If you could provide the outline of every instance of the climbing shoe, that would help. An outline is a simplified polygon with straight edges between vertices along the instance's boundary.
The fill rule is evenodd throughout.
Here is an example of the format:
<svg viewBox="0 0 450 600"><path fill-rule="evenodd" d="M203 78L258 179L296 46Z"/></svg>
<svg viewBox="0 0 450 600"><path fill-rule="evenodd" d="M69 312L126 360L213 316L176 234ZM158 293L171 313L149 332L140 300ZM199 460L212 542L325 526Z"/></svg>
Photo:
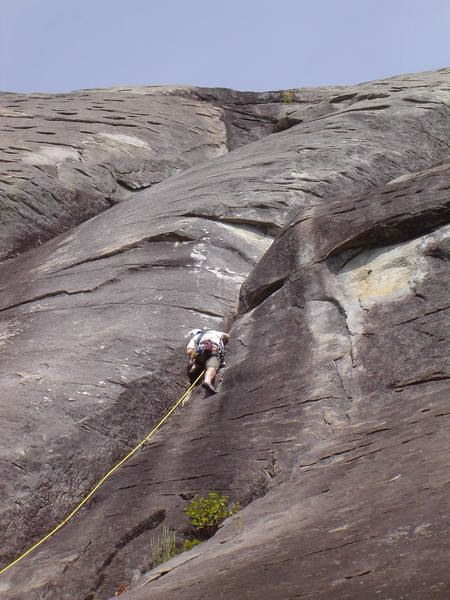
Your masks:
<svg viewBox="0 0 450 600"><path fill-rule="evenodd" d="M215 388L210 384L206 382L203 382L201 386L211 394L215 394L216 392Z"/></svg>

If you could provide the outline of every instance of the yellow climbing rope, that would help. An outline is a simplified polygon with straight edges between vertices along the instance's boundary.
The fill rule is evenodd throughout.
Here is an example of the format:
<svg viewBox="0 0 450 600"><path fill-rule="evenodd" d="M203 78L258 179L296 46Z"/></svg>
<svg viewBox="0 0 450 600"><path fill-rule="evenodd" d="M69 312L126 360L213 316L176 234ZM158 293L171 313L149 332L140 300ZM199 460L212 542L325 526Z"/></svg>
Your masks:
<svg viewBox="0 0 450 600"><path fill-rule="evenodd" d="M5 567L0 570L0 574L2 574L28 555L41 545L52 536L68 522L82 507L97 490L110 476L113 473L137 451L161 426L169 417L193 388L203 375L204 371L203 370L197 378L178 400L168 412L143 440L112 468L94 487L87 495L65 519L44 537L25 552Z"/></svg>

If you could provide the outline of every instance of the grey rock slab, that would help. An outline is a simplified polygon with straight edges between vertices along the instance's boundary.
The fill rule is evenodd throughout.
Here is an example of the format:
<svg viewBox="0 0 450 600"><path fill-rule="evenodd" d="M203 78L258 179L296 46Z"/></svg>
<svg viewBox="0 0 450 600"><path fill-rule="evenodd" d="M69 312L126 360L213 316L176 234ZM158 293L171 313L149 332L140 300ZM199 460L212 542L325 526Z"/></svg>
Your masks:
<svg viewBox="0 0 450 600"><path fill-rule="evenodd" d="M242 144L258 139L270 132L280 110L279 93L265 93L263 102L258 94L209 89L166 86L85 91L47 96L27 94L0 93L0 130L2 134L0 152L0 196L1 218L0 257L9 257L40 244L120 202L132 197L134 191L152 186L196 164L221 155Z"/></svg>
<svg viewBox="0 0 450 600"><path fill-rule="evenodd" d="M1 309L2 449L2 563L14 557L66 515L111 465L144 435L185 387L183 334L195 325L221 327L229 319L233 338L218 395L208 400L195 392L188 404L128 466L118 471L80 515L41 550L1 577L0 591L10 599L25 597L71 598L92 593L104 599L151 567L148 545L164 523L181 534L188 526L182 511L190 494L217 489L248 505L241 514L255 520L255 530L264 529L263 543L253 548L256 533L247 532L238 549L228 555L219 535L197 551L213 548L217 558L192 561L192 579L215 594L230 566L252 554L255 576L251 581L228 577L231 594L264 586L264 549L278 530L260 520L269 513L283 528L287 509L277 515L278 493L286 504L303 490L303 476L325 488L330 468L342 468L349 482L355 481L346 464L334 465L358 442L357 428L376 429L389 417L394 428L432 405L440 416L447 391L439 331L443 331L448 211L447 168L449 121L446 103L427 111L392 90L389 107L368 111L341 112L289 128L187 169L29 252L0 264ZM410 97L438 89L447 98L441 72L408 77ZM443 470L441 458L433 453L415 480L411 460L402 453L412 441L391 451L404 462L412 488L420 482L423 473ZM404 435L419 435L418 445L441 437L441 416L413 424ZM302 584L296 568L290 578L280 569L284 590L270 589L269 597L293 597ZM166 597L180 584L176 569L145 588ZM289 554L304 556L295 548L303 542L293 530L286 547ZM300 515L314 494L305 483L305 495L294 513ZM308 535L315 536L319 510L304 524ZM343 577L341 597L360 580ZM317 581L328 593L334 581L321 574ZM399 397L407 398L398 414L390 409ZM336 496L328 496L325 514L330 514ZM361 507L373 490L361 490ZM363 85L377 91L382 81ZM381 481L383 464L380 460L376 477ZM440 489L436 488L436 507L441 505ZM338 580L342 574L338 568L329 574ZM345 568L355 559L346 554ZM434 549L441 558L440 541ZM427 355L419 369L418 358Z"/></svg>
<svg viewBox="0 0 450 600"><path fill-rule="evenodd" d="M328 214L295 224L270 248L271 262L261 261L251 275L270 274L291 251L294 266L282 286L253 307L242 311L230 330L240 349L231 355L231 363L225 375L217 418L225 424L200 442L209 453L200 464L201 451L194 455L200 473L209 464L228 470L226 492L235 499L264 494L228 521L213 539L144 575L124 597L138 600L145 597L172 598L181 593L189 598L256 598L291 598L311 595L318 598L430 597L445 598L449 589L447 536L450 506L446 489L449 474L447 422L449 414L449 373L446 352L449 331L448 272L449 214L448 166L430 170L401 184L394 183L352 201L341 201L341 210L355 206L352 222L339 222L331 204ZM365 276L358 272L361 263L340 251L340 244L353 236L357 250L363 247ZM422 218L419 226L409 230L405 207ZM314 244L316 261L303 260L302 244ZM350 298L357 295L365 318L356 320ZM257 468L249 458L261 460L259 471L267 486L255 487ZM446 218L445 224L427 221L431 212ZM262 462L264 453L273 454L272 467ZM192 489L207 493L209 481ZM369 202L377 216L366 220ZM362 241L359 230L364 221L367 237ZM399 195L395 207L385 196ZM326 222L334 227L320 236ZM296 238L289 246L283 237Z"/></svg>

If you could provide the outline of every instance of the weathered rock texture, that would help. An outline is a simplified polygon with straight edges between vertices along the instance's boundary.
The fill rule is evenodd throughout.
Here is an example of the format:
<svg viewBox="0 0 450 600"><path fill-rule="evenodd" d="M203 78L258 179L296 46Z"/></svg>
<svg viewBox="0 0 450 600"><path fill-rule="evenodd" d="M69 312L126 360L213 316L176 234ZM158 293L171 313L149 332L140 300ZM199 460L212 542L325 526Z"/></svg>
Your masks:
<svg viewBox="0 0 450 600"><path fill-rule="evenodd" d="M194 326L229 326L232 338L218 396L207 399L198 391L147 445L103 486L86 509L41 549L0 577L0 594L9 599L110 598L124 581L127 598L445 598L450 594L448 568L448 437L445 427L449 412L448 334L449 186L449 70L442 70L339 89L295 90L293 106L283 106L283 94L244 94L219 90L176 89L177 102L202 101L217 130L202 133L196 143L215 144L186 163L192 141L186 131L198 122L186 108L179 131L168 132L171 148L159 166L141 170L149 182L155 169L159 182L52 240L0 265L1 309L0 365L2 385L1 484L2 565L7 563L60 520L122 454L140 439L183 391L184 333ZM165 525L177 531L180 541L188 525L182 511L193 493L224 492L246 506L210 540L151 572L151 540ZM90 165L113 164L115 174L132 168L134 153L117 155L108 142L92 151ZM18 251L25 242L11 230L5 238L5 252ZM63 207L47 237L70 225ZM85 92L89 104L122 92ZM160 87L147 102L157 111L166 94ZM107 193L92 175L88 189L96 182L99 213ZM89 216L91 201L81 188L82 220ZM239 135L241 119L254 121L254 130ZM42 224L22 215L23 225L44 232ZM231 105L221 139L224 99ZM75 157L63 162L67 174L75 172ZM141 146L136 146L136 163L147 158ZM16 156L12 167L31 176Z"/></svg>
<svg viewBox="0 0 450 600"><path fill-rule="evenodd" d="M133 192L150 187L194 165L224 154L235 148L258 139L272 132L274 125L284 114L281 92L253 93L219 89L156 86L83 91L53 96L0 93L0 129L2 137L0 152L1 176L0 180L1 216L0 258L10 257L41 243L122 201L133 197ZM330 89L302 89L301 106L312 106L330 94ZM291 110L299 104L293 102Z"/></svg>

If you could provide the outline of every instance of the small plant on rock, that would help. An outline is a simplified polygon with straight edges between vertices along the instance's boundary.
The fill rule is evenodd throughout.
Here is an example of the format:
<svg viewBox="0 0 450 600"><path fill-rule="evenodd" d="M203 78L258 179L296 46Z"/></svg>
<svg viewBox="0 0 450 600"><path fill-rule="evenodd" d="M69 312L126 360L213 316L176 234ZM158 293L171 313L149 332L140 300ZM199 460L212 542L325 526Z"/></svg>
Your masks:
<svg viewBox="0 0 450 600"><path fill-rule="evenodd" d="M176 536L175 532L164 526L162 529L162 534L157 537L152 537L151 542L151 560L153 568L167 561L179 553L176 543Z"/></svg>
<svg viewBox="0 0 450 600"><path fill-rule="evenodd" d="M222 522L228 517L236 513L239 509L239 502L231 509L229 505L228 497L213 491L209 493L209 497L204 497L196 495L192 500L189 506L185 509L185 513L189 519L194 530L194 534L197 539L202 540L207 539L215 533Z"/></svg>
<svg viewBox="0 0 450 600"><path fill-rule="evenodd" d="M200 540L196 538L188 538L184 540L182 551L188 551L195 547L196 546L202 543L202 540Z"/></svg>

